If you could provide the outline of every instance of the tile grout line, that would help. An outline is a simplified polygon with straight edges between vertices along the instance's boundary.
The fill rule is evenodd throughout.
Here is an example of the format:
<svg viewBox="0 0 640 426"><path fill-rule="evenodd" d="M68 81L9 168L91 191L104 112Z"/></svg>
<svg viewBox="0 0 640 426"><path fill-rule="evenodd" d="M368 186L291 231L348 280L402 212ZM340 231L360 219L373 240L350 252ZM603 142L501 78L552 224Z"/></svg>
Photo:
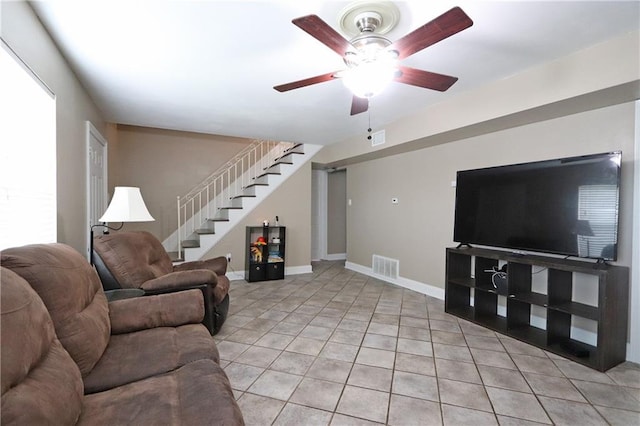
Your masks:
<svg viewBox="0 0 640 426"><path fill-rule="evenodd" d="M410 308L416 308L407 297L410 293L405 289L399 289L384 283L368 278L361 280L359 274L343 274L339 271L326 268L323 272L309 280L291 281L275 287L277 299L264 304L262 298L265 292L258 287L239 293L239 296L248 295L253 301L234 311L232 315L242 315L242 311L254 309L251 314L254 320L260 316L260 310L265 313L278 308L277 304L286 303L287 299L292 299L295 306L287 311L287 316L295 312L303 306L318 306L307 302L315 297L323 301L318 312L310 315L311 319L303 324L295 334L284 334L293 338L283 349L256 345L264 336L273 332L273 328L286 321L278 320L276 325L265 331L260 330L261 336L236 356L227 366L231 364L251 347L276 349L281 352L264 369L260 376L251 382L254 383L284 354L291 343L309 326L322 327L322 321L317 324L310 324L319 317L333 318L331 315L322 315L322 311L329 306L332 302L346 304L348 306L341 306L342 311L335 325L326 328L332 332L324 339L314 339L314 335L309 338L322 341L322 346L314 357L313 362L300 377L300 382L298 382L286 401L282 401L283 405L274 418L274 423L282 413L287 404L294 404L291 399L307 375L312 365L320 358L320 354L326 349L333 336L338 330L349 331L349 329L337 329L341 322L348 318L354 321L360 321L356 314L359 313L357 307L366 306L368 319L364 321L366 325L361 333L361 337L355 353L350 364L349 368L336 402L333 412L322 409L321 410L330 414L329 421L333 421L337 414L353 417L353 414L340 414L337 410L347 386L362 387L358 384L347 385L353 376L355 365L364 348L378 349L393 352L393 362L390 368L391 379L388 391L385 422L388 424L391 419L391 401L393 394L393 385L398 371L396 367L398 359L401 335L402 319L408 317L414 318ZM469 345L469 337L474 335L462 326L467 322L461 322L454 318L453 321L447 318L446 322L453 322L458 325L462 337L471 357L469 362L474 364L474 370L479 377L480 383L483 387L494 417L497 421L497 414L492 400L488 397L487 388L502 389L534 396L536 401L549 420L553 421L549 412L540 399L543 394L536 393L531 382L525 376L521 366L515 362L513 348L509 349L506 344L509 340L501 339L498 333L493 332L493 337L497 339L503 352L514 365L518 374L524 381L530 393L522 390L499 386L489 386L480 371L481 364L477 363ZM437 319L441 321L445 320L437 303L426 297L419 304L425 307L426 318L422 318L428 323L426 328L429 332L429 343L431 351L440 415L444 423L444 406L440 386L441 372L436 361L435 346L431 321ZM395 335L395 344L393 350L386 348L383 342L373 340L365 344L366 336L388 336L385 334L377 334L384 330L376 329L370 332L371 324L388 325L389 318L384 315L397 315L389 312L398 308ZM559 364L547 352L543 351L544 356L539 357L551 362L550 364L559 370L560 377L568 382L577 393L586 401L586 405L590 406L597 412L599 417L604 418L604 416L591 401L583 389L577 387L572 379L561 369ZM607 377L612 386L618 387L633 399L638 399L624 385L607 373ZM625 410L611 403L603 405L598 403L597 407L610 408L618 410ZM357 280L358 292L354 293L347 289ZM297 282L306 286L313 282L313 287L294 289ZM224 341L234 333L244 327L240 326L221 340ZM535 375L548 376L545 374L534 370L527 372ZM367 291L367 286L371 283L375 283L372 291ZM593 382L587 378L582 378L578 375L576 380L583 380L587 382ZM546 396L550 398L562 401L565 399L552 396ZM312 409L319 409L311 405L305 405L300 405ZM362 389L371 389L375 390L379 388L363 386ZM481 348L477 350L494 351L490 348ZM249 384L243 394L247 393L252 384ZM455 381L466 382L457 378L451 378ZM446 339L441 344L450 345ZM637 414L636 411L626 410L630 413ZM425 400L421 397L410 397L416 399ZM468 409L476 409L466 406L459 406ZM435 308L435 312L430 307L431 303ZM408 339L412 339L416 336L407 336ZM333 342L337 344L345 344L338 341ZM520 417L505 416L516 419ZM496 364L495 368L502 368ZM601 383L599 380L592 383ZM304 315L308 313L298 312ZM528 355L525 351L522 355ZM554 374L548 377L556 377ZM446 329L441 332L447 333ZM519 362L524 362L521 358Z"/></svg>

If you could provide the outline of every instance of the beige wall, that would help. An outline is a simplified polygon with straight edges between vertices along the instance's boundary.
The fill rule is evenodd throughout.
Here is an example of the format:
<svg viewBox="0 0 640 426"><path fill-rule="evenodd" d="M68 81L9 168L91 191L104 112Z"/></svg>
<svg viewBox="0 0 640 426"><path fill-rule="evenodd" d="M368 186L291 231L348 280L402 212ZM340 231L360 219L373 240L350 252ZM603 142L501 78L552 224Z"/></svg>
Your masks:
<svg viewBox="0 0 640 426"><path fill-rule="evenodd" d="M69 244L83 253L86 253L88 228L86 197L86 120L90 121L105 136L106 125L101 113L78 80L37 18L29 5L22 1L1 1L0 36L54 93L56 98L57 185L58 222L58 241Z"/></svg>
<svg viewBox="0 0 640 426"><path fill-rule="evenodd" d="M501 131L412 152L347 166L347 197L353 200L353 205L347 208L348 261L371 268L371 255L378 254L400 260L400 273L402 277L444 289L445 248L452 245L455 191L451 184L459 170L618 150L623 152L619 245L619 264L630 266L631 260L632 208L633 204L634 103L619 105ZM399 197L399 204L392 206L391 197Z"/></svg>
<svg viewBox="0 0 640 426"><path fill-rule="evenodd" d="M245 227L261 225L263 220L269 220L272 224L278 214L280 226L286 226L286 267L309 266L311 257L311 191L311 161L304 165L271 194L237 226L228 233L205 257L211 257L232 253L232 260L231 267L236 271L243 271L245 259Z"/></svg>
<svg viewBox="0 0 640 426"><path fill-rule="evenodd" d="M328 174L327 205L327 254L342 254L346 253L346 170L340 170Z"/></svg>
<svg viewBox="0 0 640 426"><path fill-rule="evenodd" d="M177 216L176 197L185 194L215 171L236 154L253 141L248 139L121 125L117 125L117 142L111 144L109 155L109 183L111 195L115 186L139 186L146 204L155 221L151 222L125 224L127 230L147 230L163 240L177 228Z"/></svg>
<svg viewBox="0 0 640 426"><path fill-rule="evenodd" d="M328 146L321 152L316 161L334 167L440 144L516 126L640 99L640 32L632 32L624 36L601 43L548 63L543 64L507 78L492 82L476 89L446 96L444 101L392 123L384 125L386 136L386 144L371 147L363 135ZM373 122L374 132L381 126Z"/></svg>
<svg viewBox="0 0 640 426"><path fill-rule="evenodd" d="M632 243L634 197L640 197L640 185L632 178L639 154L634 151L634 125L637 138L640 133L640 115L634 116L634 104L640 97L640 33L635 31L473 90L446 97L444 101L392 123L373 125L374 130L386 129L386 144L372 148L361 135L326 147L314 161L327 167L348 166L348 198L353 198L353 207L348 208L347 229L347 252L349 261L367 268L371 266L371 255L375 253L400 259L400 276L443 289L445 258L444 248L453 244L452 235L455 190L451 186L456 170L619 149L623 150L623 177L620 208L619 263L638 269L638 260L631 255L639 242ZM631 283L631 325L638 318L640 286L636 272L632 271L635 278ZM630 339L630 360L640 360L640 342ZM391 206L390 197L399 197L400 205ZM630 336L638 335L631 326Z"/></svg>

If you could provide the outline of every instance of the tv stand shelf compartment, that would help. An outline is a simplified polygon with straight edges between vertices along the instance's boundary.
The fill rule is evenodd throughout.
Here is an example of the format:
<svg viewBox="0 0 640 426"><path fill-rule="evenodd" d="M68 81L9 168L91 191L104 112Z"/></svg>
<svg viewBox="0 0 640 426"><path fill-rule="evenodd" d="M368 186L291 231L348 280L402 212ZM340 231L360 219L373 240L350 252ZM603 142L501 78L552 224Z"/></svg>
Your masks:
<svg viewBox="0 0 640 426"><path fill-rule="evenodd" d="M565 357L600 371L605 371L625 360L628 319L628 280L629 272L627 267L537 255L518 255L504 251L467 247L446 249L446 262L445 312L449 313ZM571 336L572 318L595 321L597 330L596 344L592 345L575 339ZM580 291L580 285L589 285L574 274L592 275L597 283L597 307L573 299L573 294ZM491 278L492 273L484 272L498 266L507 263L507 281L506 290L494 287ZM547 268L546 294L534 290L532 274ZM546 311L546 330L532 325L532 307ZM506 315L500 315L499 300L506 304Z"/></svg>

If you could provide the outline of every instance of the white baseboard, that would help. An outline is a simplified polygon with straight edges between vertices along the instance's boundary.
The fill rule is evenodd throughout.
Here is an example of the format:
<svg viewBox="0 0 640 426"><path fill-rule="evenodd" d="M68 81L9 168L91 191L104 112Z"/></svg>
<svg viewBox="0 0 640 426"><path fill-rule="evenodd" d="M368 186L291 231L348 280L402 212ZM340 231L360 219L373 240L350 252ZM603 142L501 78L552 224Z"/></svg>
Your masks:
<svg viewBox="0 0 640 426"><path fill-rule="evenodd" d="M312 265L303 265L301 266L285 267L285 276L292 275L296 275L312 273ZM226 275L230 281L239 280L245 280L245 271L243 270L241 271L227 271Z"/></svg>
<svg viewBox="0 0 640 426"><path fill-rule="evenodd" d="M323 255L318 258L311 259L311 261L315 262L322 261L331 261L342 260L346 260L348 254L344 253L338 253L336 254L327 254Z"/></svg>
<svg viewBox="0 0 640 426"><path fill-rule="evenodd" d="M327 254L324 258L323 260L332 261L342 260L346 260L347 256L347 254L345 253L338 253L334 254Z"/></svg>
<svg viewBox="0 0 640 426"><path fill-rule="evenodd" d="M312 273L312 266L310 265L303 265L301 266L285 267L285 275L295 275Z"/></svg>
<svg viewBox="0 0 640 426"><path fill-rule="evenodd" d="M400 277L397 279L392 279L374 273L370 267L367 267L347 261L345 264L345 268L357 272L364 274L401 287L416 291L417 292L423 294L442 300L444 300L444 289L431 285L423 283L406 278Z"/></svg>
<svg viewBox="0 0 640 426"><path fill-rule="evenodd" d="M227 271L226 275L229 280L231 281L240 280L244 280L245 272L243 271Z"/></svg>

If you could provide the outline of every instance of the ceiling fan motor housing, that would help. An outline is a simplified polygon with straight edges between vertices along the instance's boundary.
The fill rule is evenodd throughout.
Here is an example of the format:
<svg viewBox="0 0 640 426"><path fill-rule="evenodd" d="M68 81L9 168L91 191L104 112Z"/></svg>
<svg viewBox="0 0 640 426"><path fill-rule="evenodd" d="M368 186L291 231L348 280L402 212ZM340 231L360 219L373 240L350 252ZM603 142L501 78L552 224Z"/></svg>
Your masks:
<svg viewBox="0 0 640 426"><path fill-rule="evenodd" d="M356 26L361 33L366 32L375 32L376 28L382 23L382 16L378 13L371 11L363 12L355 16L354 22Z"/></svg>
<svg viewBox="0 0 640 426"><path fill-rule="evenodd" d="M345 53L344 60L347 66L352 67L365 62L371 62L380 60L384 58L386 60L395 60L399 54L395 51L385 49L393 43L384 37L374 34L366 33L356 37L350 41L351 45L355 48L355 51L348 51Z"/></svg>

